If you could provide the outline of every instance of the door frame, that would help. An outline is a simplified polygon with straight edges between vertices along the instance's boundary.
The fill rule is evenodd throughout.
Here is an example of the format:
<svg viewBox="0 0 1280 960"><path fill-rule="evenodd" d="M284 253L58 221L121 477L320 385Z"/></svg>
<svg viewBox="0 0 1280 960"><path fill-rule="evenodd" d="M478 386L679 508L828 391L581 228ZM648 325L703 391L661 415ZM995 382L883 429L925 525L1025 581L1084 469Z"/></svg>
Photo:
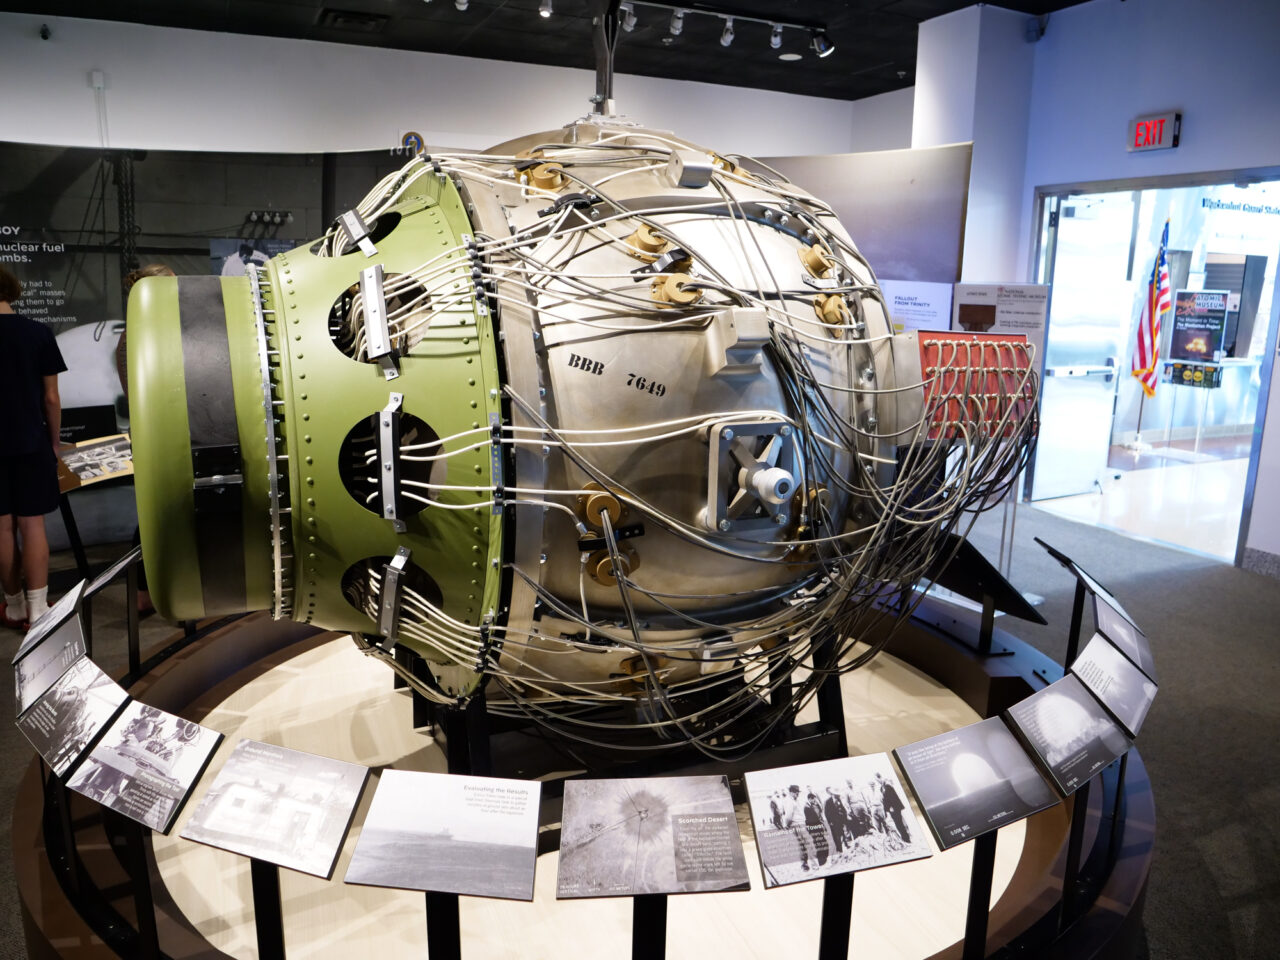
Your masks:
<svg viewBox="0 0 1280 960"><path fill-rule="evenodd" d="M1034 193L1027 277L1037 278L1039 264L1045 251L1042 242L1047 235L1047 252L1056 258L1058 222L1045 223L1051 200L1056 199L1055 212L1060 209L1061 201L1072 194L1101 193L1181 188L1230 184L1244 186L1266 181L1280 181L1280 165L1192 173L1109 179L1037 186ZM1277 268L1272 296L1267 343L1259 370L1260 385L1233 565L1242 567L1251 522L1259 462L1280 336L1280 250L1276 250ZM1045 276L1039 281L1050 285L1045 334L1046 346L1050 333L1053 292L1053 259L1048 262ZM1028 503L1035 463L1032 457L1021 496Z"/></svg>

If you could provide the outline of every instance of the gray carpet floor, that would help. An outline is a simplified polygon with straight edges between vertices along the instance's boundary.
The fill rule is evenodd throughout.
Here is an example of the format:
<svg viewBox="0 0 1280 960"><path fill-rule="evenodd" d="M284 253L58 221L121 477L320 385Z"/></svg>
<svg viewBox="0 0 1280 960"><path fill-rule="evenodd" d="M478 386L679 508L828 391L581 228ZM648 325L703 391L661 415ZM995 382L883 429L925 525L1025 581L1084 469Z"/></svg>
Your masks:
<svg viewBox="0 0 1280 960"><path fill-rule="evenodd" d="M1145 910L1147 944L1134 960L1211 960L1217 958L1268 960L1280 955L1280 767L1277 761L1280 721L1280 582L1217 562L1100 531L1023 506L1018 512L1010 578L1019 589L1042 595L1047 627L1001 617L1000 626L1060 660L1065 650L1075 580L1032 541L1037 535L1077 561L1116 594L1151 639L1162 687L1137 743L1152 779L1157 814L1156 851ZM123 586L112 586L95 605L96 652L103 667L117 674L125 664ZM33 754L11 721L0 726L0 818L11 824L16 781ZM0 959L25 957L11 858L0 859ZM980 520L969 539L994 562L999 553L1002 521L998 510ZM154 617L143 622L143 654L159 649L174 628ZM100 565L125 551L120 545L91 550L91 561ZM0 652L11 656L18 642L17 633L0 632ZM54 566L70 568L70 558L59 554Z"/></svg>

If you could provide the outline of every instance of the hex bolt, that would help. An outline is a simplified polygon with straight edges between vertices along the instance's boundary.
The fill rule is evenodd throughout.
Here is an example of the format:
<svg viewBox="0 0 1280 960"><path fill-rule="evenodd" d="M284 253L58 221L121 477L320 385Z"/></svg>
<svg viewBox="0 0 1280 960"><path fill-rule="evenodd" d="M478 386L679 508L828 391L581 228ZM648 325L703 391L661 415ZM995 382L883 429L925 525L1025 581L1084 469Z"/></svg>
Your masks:
<svg viewBox="0 0 1280 960"><path fill-rule="evenodd" d="M729 531L732 526L731 522L727 519L722 519L718 525L720 531L725 532Z"/></svg>
<svg viewBox="0 0 1280 960"><path fill-rule="evenodd" d="M790 425L785 425L784 423L781 427L779 432L781 436L786 437L790 436L792 432L792 429Z"/></svg>
<svg viewBox="0 0 1280 960"><path fill-rule="evenodd" d="M721 434L724 441L728 442L733 440L735 435L732 429L724 429Z"/></svg>
<svg viewBox="0 0 1280 960"><path fill-rule="evenodd" d="M784 513L780 513L774 516L774 523L778 525L785 525L788 521L788 515Z"/></svg>

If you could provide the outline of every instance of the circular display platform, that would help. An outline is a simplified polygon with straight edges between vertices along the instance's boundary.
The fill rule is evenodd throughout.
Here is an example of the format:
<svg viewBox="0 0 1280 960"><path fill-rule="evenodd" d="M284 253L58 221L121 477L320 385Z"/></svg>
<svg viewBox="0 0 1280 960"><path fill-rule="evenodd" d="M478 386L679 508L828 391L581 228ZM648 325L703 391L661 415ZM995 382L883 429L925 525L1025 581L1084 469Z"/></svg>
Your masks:
<svg viewBox="0 0 1280 960"><path fill-rule="evenodd" d="M427 956L423 894L344 884L343 877L382 768L445 772L445 753L427 732L413 731L409 693L393 689L391 671L361 654L348 637L328 634L298 642L235 674L193 703L189 713L228 737L171 832L152 841L160 877L175 905L208 943L236 958L257 957L249 859L181 838L182 829L237 740L255 739L374 767L332 878L327 881L285 869L280 871L286 946L290 957L347 959L355 950L386 958ZM728 955L775 958L817 955L823 884L812 882L765 890L746 806L736 808L751 879L751 891L671 897L666 954L672 958ZM850 953L892 960L916 960L950 952L963 938L973 844L965 844L941 854L930 840L933 858L858 873L855 888ZM532 903L461 897L461 938L466 958L552 957L571 947L575 958L613 958L628 951L633 915L630 899L556 901L556 852L540 855ZM958 695L909 665L883 654L868 666L845 677L842 686L850 754L881 752L980 720ZM993 929L999 912L1012 913L1047 882L1068 830L1067 807L1061 805L1000 830L993 889ZM234 630L220 642L235 643Z"/></svg>

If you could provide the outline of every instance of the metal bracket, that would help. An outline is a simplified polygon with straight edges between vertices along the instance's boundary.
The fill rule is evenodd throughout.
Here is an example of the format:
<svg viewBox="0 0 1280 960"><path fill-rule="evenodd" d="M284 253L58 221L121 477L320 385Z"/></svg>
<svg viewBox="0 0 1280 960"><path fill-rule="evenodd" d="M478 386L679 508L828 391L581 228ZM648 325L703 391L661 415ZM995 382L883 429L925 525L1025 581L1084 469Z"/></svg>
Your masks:
<svg viewBox="0 0 1280 960"><path fill-rule="evenodd" d="M371 257L377 254L377 249L369 238L370 230L368 226L355 209L346 212L339 217L339 225L348 236L351 242L356 244L366 257Z"/></svg>
<svg viewBox="0 0 1280 960"><path fill-rule="evenodd" d="M402 517L400 482L400 414L403 398L403 394L391 392L387 406L375 417L376 422L375 429L377 441L377 470L379 497L383 519L390 520L397 533L405 533L406 525Z"/></svg>
<svg viewBox="0 0 1280 960"><path fill-rule="evenodd" d="M379 263L363 270L360 275L359 283L364 309L364 324L368 358L378 363L386 380L392 380L400 375L396 356L391 341L384 286L384 266Z"/></svg>
<svg viewBox="0 0 1280 960"><path fill-rule="evenodd" d="M379 598L378 627L387 644L381 648L388 651L394 646L394 638L398 632L403 586L401 581L411 554L408 548L400 547L384 568Z"/></svg>
<svg viewBox="0 0 1280 960"><path fill-rule="evenodd" d="M788 424L776 421L717 423L709 429L708 499L705 516L706 527L712 531L736 535L777 529L789 524L788 510L803 474L793 428Z"/></svg>
<svg viewBox="0 0 1280 960"><path fill-rule="evenodd" d="M490 448L490 459L491 481L495 488L495 494L491 514L502 514L503 508L502 494L504 477L503 466L503 449L501 439L501 432L502 422L500 413L489 413L490 428L493 439Z"/></svg>

